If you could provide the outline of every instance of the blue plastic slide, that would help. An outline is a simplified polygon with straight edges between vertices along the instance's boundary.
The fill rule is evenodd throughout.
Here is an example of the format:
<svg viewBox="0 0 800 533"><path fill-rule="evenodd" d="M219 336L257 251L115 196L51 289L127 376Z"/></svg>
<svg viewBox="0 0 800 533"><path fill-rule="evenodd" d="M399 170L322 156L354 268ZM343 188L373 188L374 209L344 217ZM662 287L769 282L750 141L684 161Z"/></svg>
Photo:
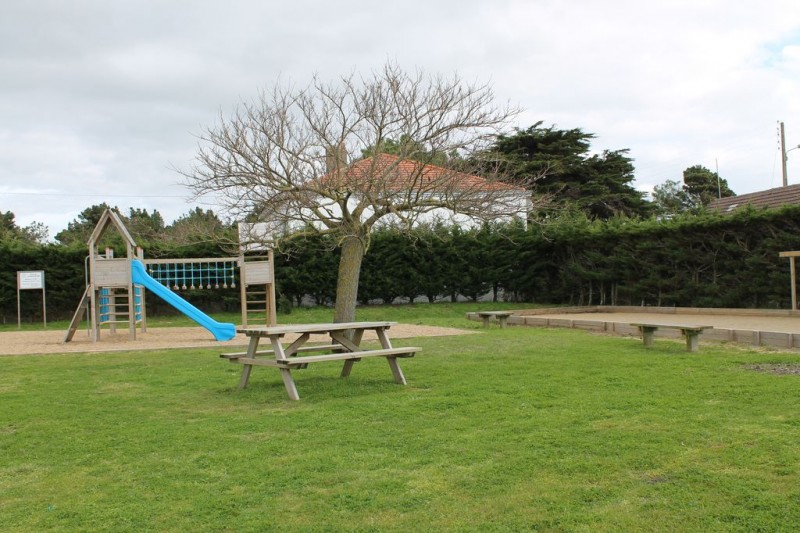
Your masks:
<svg viewBox="0 0 800 533"><path fill-rule="evenodd" d="M132 260L132 279L135 284L143 285L147 289L154 293L162 299L212 333L217 341L227 341L233 339L236 333L234 324L218 322L204 313L153 278L148 274L142 262L138 260Z"/></svg>

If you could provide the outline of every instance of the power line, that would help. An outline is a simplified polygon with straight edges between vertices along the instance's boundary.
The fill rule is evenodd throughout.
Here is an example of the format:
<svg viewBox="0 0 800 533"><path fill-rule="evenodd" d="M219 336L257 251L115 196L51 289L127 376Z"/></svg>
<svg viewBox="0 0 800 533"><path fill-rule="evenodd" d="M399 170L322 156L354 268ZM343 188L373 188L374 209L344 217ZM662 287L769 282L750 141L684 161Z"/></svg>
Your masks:
<svg viewBox="0 0 800 533"><path fill-rule="evenodd" d="M27 196L46 196L69 197L98 198L161 198L166 199L170 198L183 199L187 199L189 195L125 195L103 194L81 194L54 192L12 192L0 191L0 194L6 195Z"/></svg>

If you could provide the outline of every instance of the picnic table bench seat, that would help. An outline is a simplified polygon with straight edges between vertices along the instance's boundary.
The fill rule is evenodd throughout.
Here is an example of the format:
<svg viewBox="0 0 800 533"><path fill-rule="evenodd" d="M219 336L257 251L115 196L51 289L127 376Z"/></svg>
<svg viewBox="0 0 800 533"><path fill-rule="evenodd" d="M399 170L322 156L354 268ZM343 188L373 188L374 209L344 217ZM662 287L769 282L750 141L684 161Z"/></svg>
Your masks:
<svg viewBox="0 0 800 533"><path fill-rule="evenodd" d="M334 353L311 356L306 356L292 357L288 359L266 359L250 358L246 357L246 352L234 357L228 356L227 359L238 359L238 363L265 366L296 368L309 363L333 361L341 360L346 361L350 360L355 361L368 357L412 357L423 348L418 347L401 347L399 348L368 350Z"/></svg>

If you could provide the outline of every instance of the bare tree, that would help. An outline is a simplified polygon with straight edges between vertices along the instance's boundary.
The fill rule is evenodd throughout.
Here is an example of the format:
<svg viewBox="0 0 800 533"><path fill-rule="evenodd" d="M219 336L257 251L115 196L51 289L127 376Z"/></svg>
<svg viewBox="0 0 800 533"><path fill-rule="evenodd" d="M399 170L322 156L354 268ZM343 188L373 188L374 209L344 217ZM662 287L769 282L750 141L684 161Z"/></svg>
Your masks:
<svg viewBox="0 0 800 533"><path fill-rule="evenodd" d="M369 244L370 230L378 223L390 220L410 227L421 215L443 209L481 220L517 214L525 216L525 200L531 198L524 188L503 183L499 174L485 171L492 166L476 159L499 133L503 132L519 110L513 106L496 104L490 85L463 82L457 75L450 77L405 72L389 63L380 70L364 77L351 74L329 85L315 76L309 86L298 90L279 83L269 92L262 92L256 102L242 102L229 119L221 115L218 123L201 134L196 163L189 171L180 171L196 197L210 195L236 218L250 217L271 223L281 235L311 231L335 234L341 250L334 320L342 322L354 320L360 265ZM447 166L430 164L444 159L450 162ZM482 178L473 175L480 163ZM354 157L368 152L371 156L361 159ZM381 150L391 144L391 155Z"/></svg>

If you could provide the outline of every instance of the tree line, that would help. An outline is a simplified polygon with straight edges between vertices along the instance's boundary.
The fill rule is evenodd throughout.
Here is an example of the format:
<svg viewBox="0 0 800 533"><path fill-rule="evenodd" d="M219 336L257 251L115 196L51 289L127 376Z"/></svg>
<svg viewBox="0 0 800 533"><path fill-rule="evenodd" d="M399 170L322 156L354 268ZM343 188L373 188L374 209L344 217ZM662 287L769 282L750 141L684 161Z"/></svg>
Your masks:
<svg viewBox="0 0 800 533"><path fill-rule="evenodd" d="M594 134L543 126L541 121L526 129L511 129L512 121L523 111L515 105L497 102L489 83L463 81L457 74L450 76L405 71L392 61L365 75L349 74L332 83L315 76L305 89L279 83L253 100L240 102L229 117L222 116L199 134L195 161L189 168L176 169L196 199L210 194L230 215L241 220L266 222L287 248L306 238L333 241L338 251L334 322L353 321L357 302L376 290L371 286L361 287L362 267L374 233L387 224L405 228L412 240L420 221L444 212L486 224L519 216L541 223L576 213L590 221L610 221L619 217L637 220L672 217L681 212L699 210L713 197L712 188L722 195L722 179L701 167L686 170L683 188L670 181L654 193L654 203L633 187L634 168L627 150L589 151ZM158 213L130 209L129 220L133 230L140 230L148 239L168 246L176 236L185 238L178 223L166 228ZM13 241L42 241L38 225L16 228L12 218L0 220L0 230L8 226ZM91 230L92 212L54 237L63 245ZM619 282L598 278L599 287L589 284L589 300L613 286L612 301L619 297ZM458 256L451 262L465 268L456 277L469 280L474 265ZM473 293L472 289L460 289L448 281L447 287L425 288L423 292ZM377 294L389 294L385 277L375 277L383 287ZM231 228L213 228L209 237L228 232ZM460 242L462 230L452 232L452 243ZM414 288L401 290L413 300ZM392 268L392 263L380 262L381 269ZM205 229L212 220L199 220ZM192 243L204 236L196 231Z"/></svg>
<svg viewBox="0 0 800 533"><path fill-rule="evenodd" d="M542 224L507 223L466 229L455 226L424 226L405 233L382 227L372 234L370 253L365 256L358 293L358 303L400 303L418 300L437 301L463 298L474 300L481 297L551 304L790 308L788 261L777 256L782 251L800 249L800 206L774 210L742 210L730 215L707 214L678 216L668 220L617 218L594 220L577 211ZM0 314L4 323L16 321L16 270L44 270L46 274L48 318L67 318L73 311L83 291L85 248L76 246L39 245L4 239L0 244ZM330 236L310 234L287 242L276 254L276 287L283 308L308 302L330 306L335 299L339 250ZM206 311L239 311L239 297L237 289L181 291L182 295ZM217 242L177 246L161 243L157 249L146 250L146 256L175 257L225 257L231 251ZM23 298L23 314L27 320L38 320L40 302L34 297ZM152 314L171 312L167 305L150 297L147 310Z"/></svg>

